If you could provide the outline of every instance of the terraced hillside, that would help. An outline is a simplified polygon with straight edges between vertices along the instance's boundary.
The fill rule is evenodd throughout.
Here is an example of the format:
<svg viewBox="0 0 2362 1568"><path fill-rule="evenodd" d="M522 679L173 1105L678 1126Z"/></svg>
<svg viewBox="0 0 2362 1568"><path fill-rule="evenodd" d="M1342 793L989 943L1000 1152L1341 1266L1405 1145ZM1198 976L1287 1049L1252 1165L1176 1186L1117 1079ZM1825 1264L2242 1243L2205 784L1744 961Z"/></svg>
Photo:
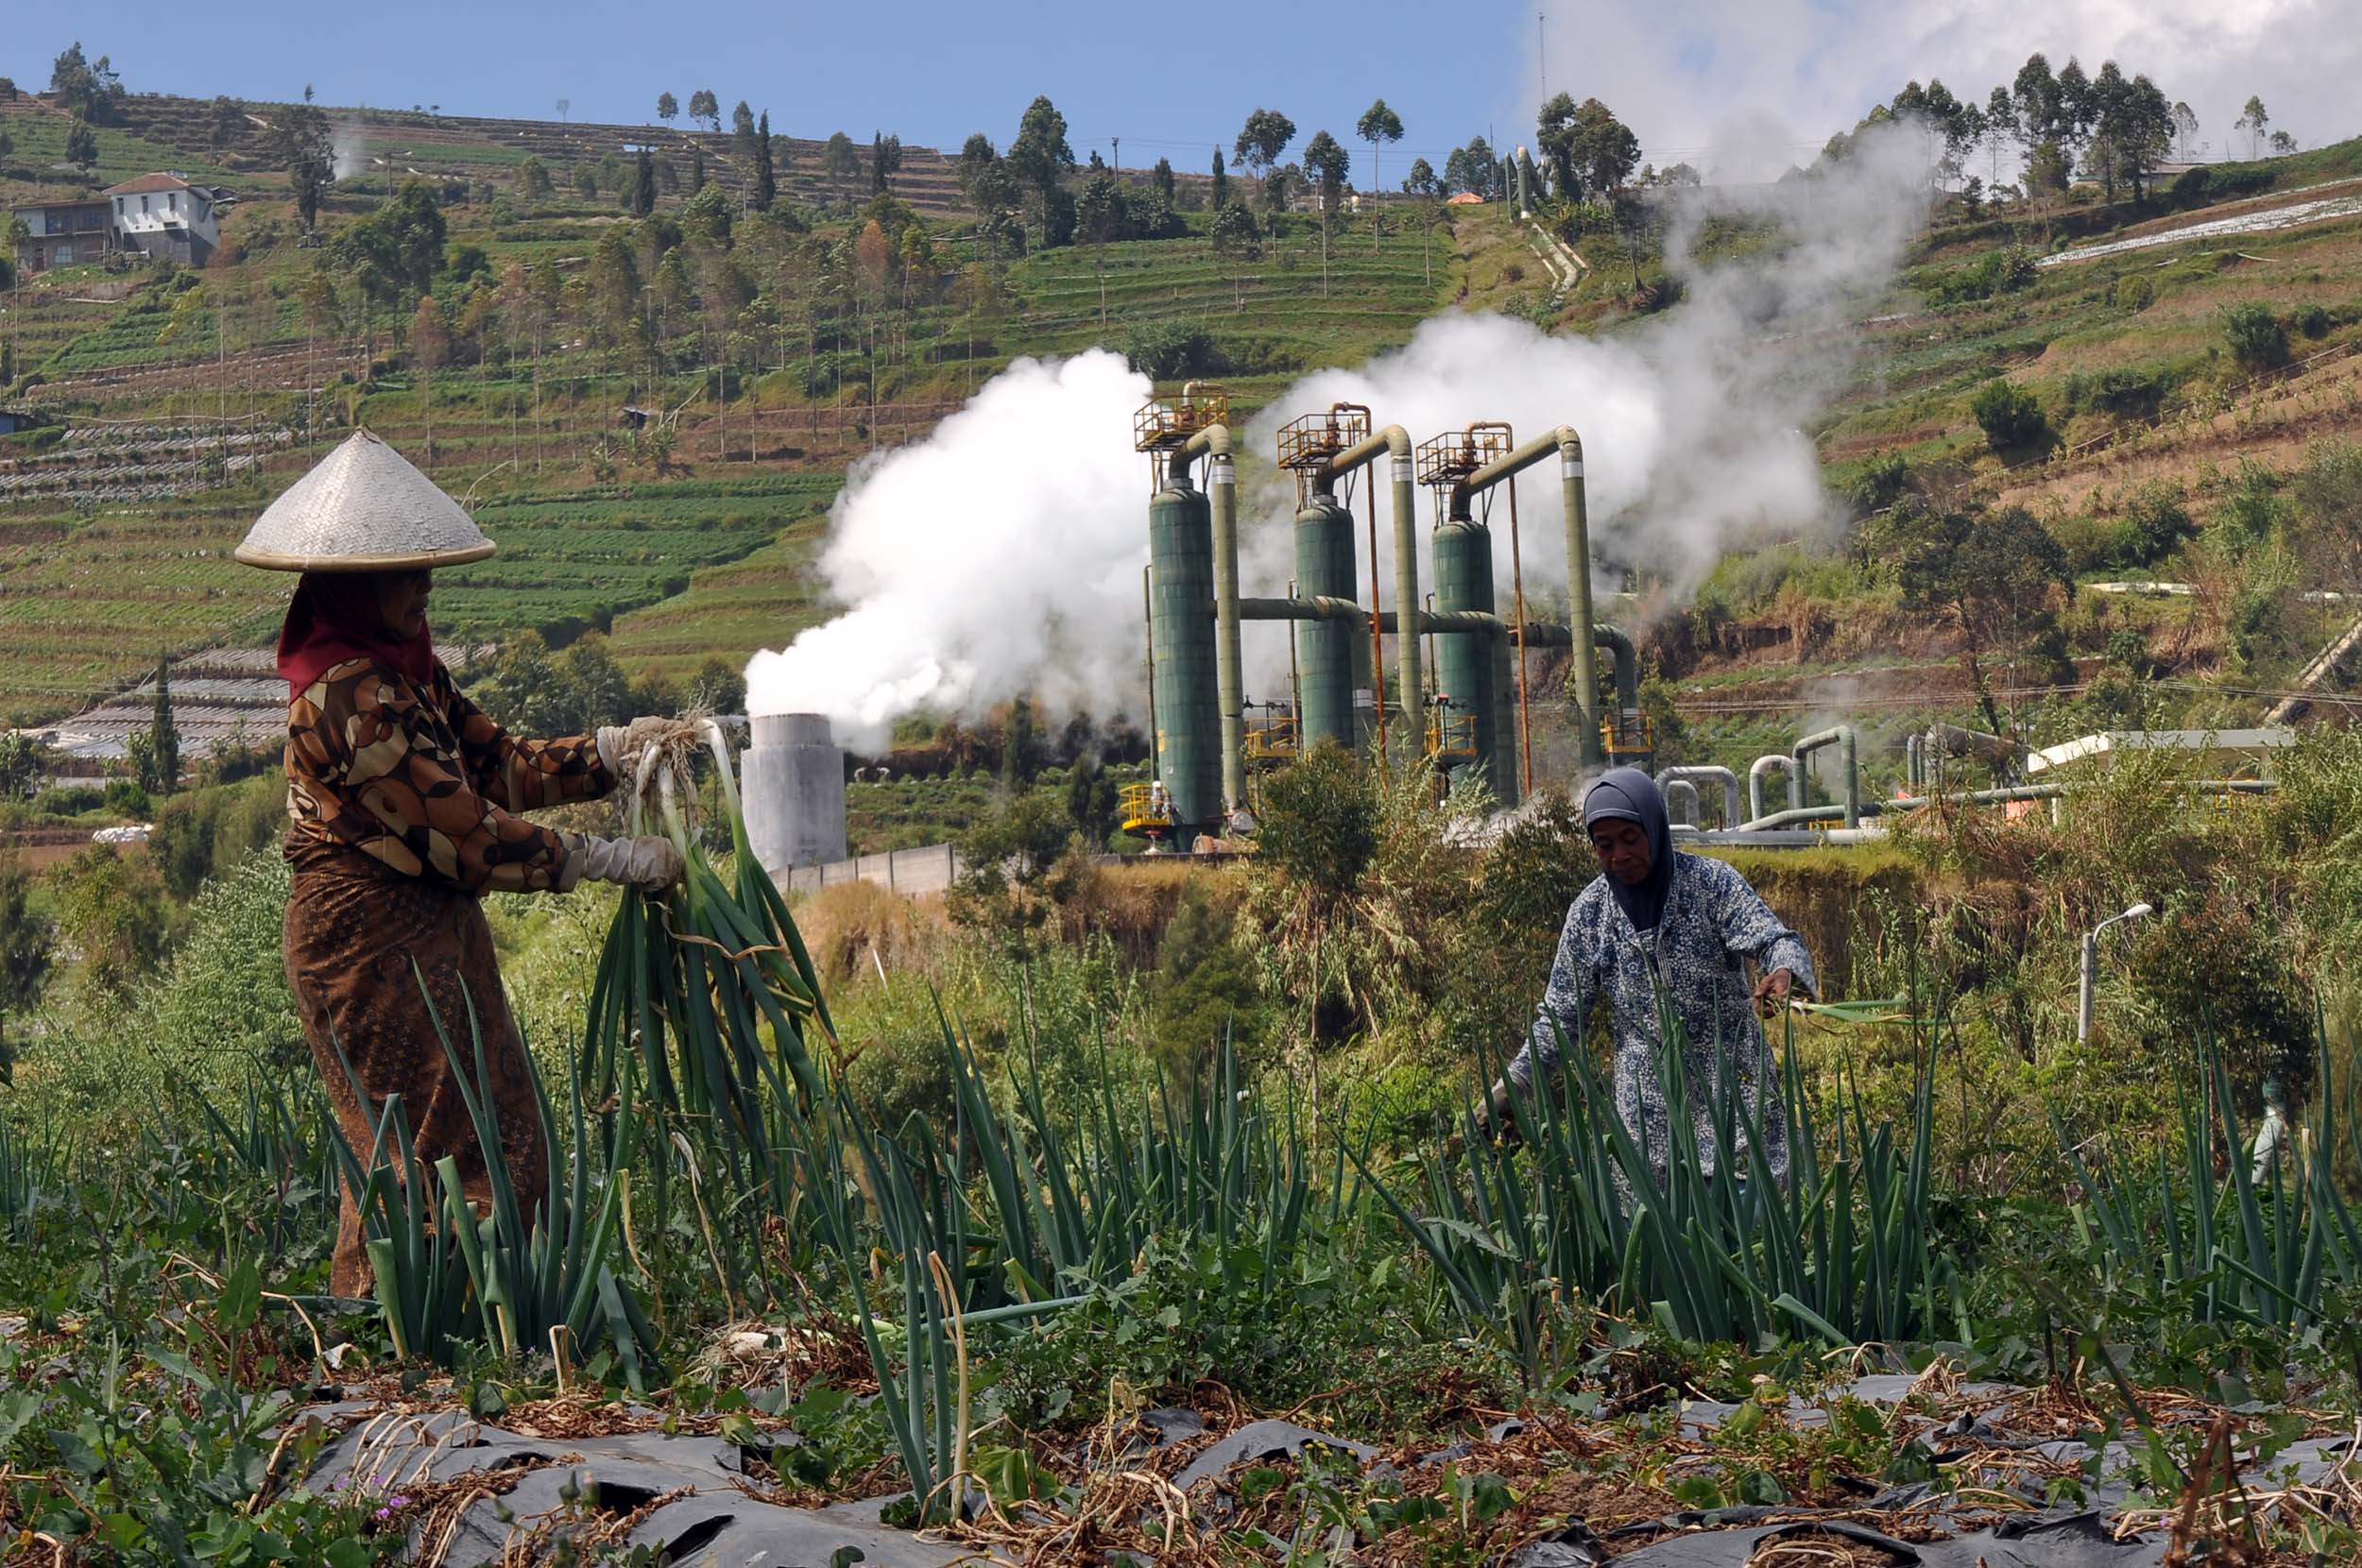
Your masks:
<svg viewBox="0 0 2362 1568"><path fill-rule="evenodd" d="M796 141L779 218L740 213L733 139L697 130L334 111L363 143L363 170L332 189L321 246L302 244L267 148L270 105L248 105L224 136L207 101L143 96L101 138L100 179L159 162L232 180L248 197L226 221L224 262L196 277L75 269L22 285L8 304L21 404L65 425L0 440L0 632L27 677L10 689L19 715L53 713L140 676L154 654L261 637L277 586L229 570L220 554L260 502L354 423L392 438L478 508L508 547L494 562L449 576L436 614L470 635L607 627L628 668L685 675L714 652L738 656L823 614L811 573L825 505L850 462L919 436L1011 358L1109 345L1178 375L1220 375L1248 410L1303 371L1396 346L1439 309L1506 309L1562 332L1615 332L1662 299L1660 257L1596 229L1556 247L1497 208L1392 208L1375 245L1363 213L1325 250L1307 214L1243 248L1217 249L1202 209L1179 213L1180 236L994 254L967 220L946 160L910 147L890 197L835 187L813 141ZM1928 497L2033 505L2081 579L2184 571L2242 458L2294 472L2318 440L2354 430L2352 348L2362 339L2362 222L2344 204L2362 185L2362 143L2215 172L2164 213L2068 203L2028 215L1941 215L1889 298L1864 303L1851 375L1812 428L1835 489ZM1944 628L1877 563L1779 546L1731 560L1696 608L1650 608L1668 692L1709 749L1853 692L1908 708L1958 708L1967 692ZM364 298L337 243L414 175L438 201L447 264L429 283L447 348L423 366L412 344L420 283ZM2108 638L2131 630L2175 679L2220 676L2230 642L2219 615L2127 600L2070 614L2068 661L2025 690L2089 684ZM104 420L287 434L231 467L63 485ZM2046 429L2040 443L1994 450L1971 405L1997 378L2031 396ZM2235 656L2250 686L2287 677L2332 614L2316 606L2285 615L2272 652ZM675 175L644 227L618 213L608 179L644 144ZM2283 363L2242 364L2223 336L2226 313L2254 305L2279 325ZM1778 265L1757 233L1711 224L1698 254ZM2152 514L2168 484L2188 527L2172 537L2126 546L2127 518ZM0 108L38 156L60 116L30 100ZM722 191L697 216L681 172L699 156ZM17 160L0 180L72 186L73 173ZM528 157L553 177L547 192L522 187ZM71 626L54 609L59 594L84 598ZM2270 213L2326 200L2283 230Z"/></svg>

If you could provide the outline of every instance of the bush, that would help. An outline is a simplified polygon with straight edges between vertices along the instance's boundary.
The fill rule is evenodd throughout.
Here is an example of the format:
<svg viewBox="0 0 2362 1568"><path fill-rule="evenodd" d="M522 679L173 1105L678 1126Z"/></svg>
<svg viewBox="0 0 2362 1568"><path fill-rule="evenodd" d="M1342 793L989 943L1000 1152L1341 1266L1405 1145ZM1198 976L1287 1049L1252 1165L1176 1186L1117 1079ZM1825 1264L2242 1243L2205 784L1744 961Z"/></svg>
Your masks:
<svg viewBox="0 0 2362 1568"><path fill-rule="evenodd" d="M1997 454L2045 446L2051 435L2047 420L2035 395L1998 377L1974 395L1969 410L1985 435L1989 447Z"/></svg>
<svg viewBox="0 0 2362 1568"><path fill-rule="evenodd" d="M2335 324L2328 311L2317 303L2308 303L2293 311L2289 324L2305 338L2316 340L2324 337Z"/></svg>
<svg viewBox="0 0 2362 1568"><path fill-rule="evenodd" d="M2155 482L2142 486L2131 500L2115 533L2115 554L2119 565L2147 567L2165 556L2196 530L2176 488L2168 484Z"/></svg>
<svg viewBox="0 0 2362 1568"><path fill-rule="evenodd" d="M1867 460L1860 470L1845 487L1845 495L1858 515L1866 517L1888 507L1916 488L1908 463L1897 452L1883 450Z"/></svg>
<svg viewBox="0 0 2362 1568"><path fill-rule="evenodd" d="M2076 375L2069 378L2064 394L2069 409L2089 409L2121 419L2154 418L2174 385L2171 373L2161 369L2109 368L2091 376Z"/></svg>
<svg viewBox="0 0 2362 1568"><path fill-rule="evenodd" d="M201 892L191 908L188 933L177 951L152 1014L157 1041L166 1059L186 1067L212 1066L199 1075L210 1086L234 1082L246 1065L271 1070L308 1070L309 1057L285 975L282 947L291 873L283 856L254 853Z"/></svg>
<svg viewBox="0 0 2362 1568"><path fill-rule="evenodd" d="M1201 325L1180 322L1145 324L1133 330L1124 346L1125 358L1133 369L1160 382L1222 373L1227 366L1211 332Z"/></svg>
<svg viewBox="0 0 2362 1568"><path fill-rule="evenodd" d="M2218 320L2236 362L2244 370L2258 371L2281 365L2289 357L2285 328L2268 307L2254 301L2224 308Z"/></svg>
<svg viewBox="0 0 2362 1568"><path fill-rule="evenodd" d="M151 814L152 803L147 792L135 782L128 780L114 780L106 785L102 805L110 812L128 817L145 819Z"/></svg>
<svg viewBox="0 0 2362 1568"><path fill-rule="evenodd" d="M1160 946L1154 984L1154 1042L1155 1053L1168 1071L1184 1081L1215 1059L1225 1038L1245 1055L1259 1037L1260 989L1253 963L1237 944L1234 912L1210 896L1203 877L1186 883Z"/></svg>
<svg viewBox="0 0 2362 1568"><path fill-rule="evenodd" d="M2128 275L2116 279L2112 290L2112 301L2116 308L2131 313L2142 312L2155 301L2155 288L2151 279L2142 275Z"/></svg>
<svg viewBox="0 0 2362 1568"><path fill-rule="evenodd" d="M105 802L105 793L93 786L55 785L42 790L33 799L33 810L38 815L77 816L101 809Z"/></svg>
<svg viewBox="0 0 2362 1568"><path fill-rule="evenodd" d="M2169 190L2167 200L2175 208L2188 209L2255 194L2270 187L2274 177L2270 170L2257 165L2205 165L2190 169L2176 179Z"/></svg>

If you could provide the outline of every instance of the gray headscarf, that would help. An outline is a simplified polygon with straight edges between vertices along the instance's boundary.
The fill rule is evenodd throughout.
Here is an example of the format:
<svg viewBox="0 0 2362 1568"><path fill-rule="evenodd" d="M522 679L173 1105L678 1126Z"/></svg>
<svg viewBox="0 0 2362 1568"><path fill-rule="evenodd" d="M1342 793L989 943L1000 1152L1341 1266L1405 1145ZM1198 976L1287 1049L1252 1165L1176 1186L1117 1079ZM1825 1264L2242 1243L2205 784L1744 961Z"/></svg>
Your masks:
<svg viewBox="0 0 2362 1568"><path fill-rule="evenodd" d="M1654 930L1660 923L1673 871L1673 849L1667 809L1660 789L1648 775L1634 767L1617 767L1604 773L1586 790L1582 808L1586 832L1595 823L1616 819L1637 824L1650 841L1651 864L1647 877L1637 885L1628 885L1611 872L1603 873L1610 892L1637 932Z"/></svg>

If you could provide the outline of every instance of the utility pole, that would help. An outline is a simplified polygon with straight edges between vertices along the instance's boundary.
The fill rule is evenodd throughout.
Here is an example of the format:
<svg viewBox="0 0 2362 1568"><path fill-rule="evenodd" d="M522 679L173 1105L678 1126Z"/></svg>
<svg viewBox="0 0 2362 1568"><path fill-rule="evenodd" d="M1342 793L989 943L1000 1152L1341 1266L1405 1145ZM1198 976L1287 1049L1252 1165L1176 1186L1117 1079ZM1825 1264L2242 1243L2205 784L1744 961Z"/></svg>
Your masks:
<svg viewBox="0 0 2362 1568"><path fill-rule="evenodd" d="M1113 172L1120 177L1121 171L1121 136L1115 136L1110 138L1113 150L1114 167Z"/></svg>

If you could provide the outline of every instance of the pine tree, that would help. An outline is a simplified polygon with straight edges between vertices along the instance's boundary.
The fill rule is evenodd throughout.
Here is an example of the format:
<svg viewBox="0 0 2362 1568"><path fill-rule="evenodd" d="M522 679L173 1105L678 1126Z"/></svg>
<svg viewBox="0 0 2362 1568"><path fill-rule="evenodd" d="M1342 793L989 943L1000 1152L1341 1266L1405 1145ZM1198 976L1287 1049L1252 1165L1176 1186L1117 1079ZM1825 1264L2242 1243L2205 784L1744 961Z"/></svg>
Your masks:
<svg viewBox="0 0 2362 1568"><path fill-rule="evenodd" d="M1214 149L1211 169L1211 186L1209 197L1209 210L1219 214L1226 205L1228 198L1228 179L1224 156L1219 146Z"/></svg>
<svg viewBox="0 0 2362 1568"><path fill-rule="evenodd" d="M151 729L152 757L156 778L156 794L168 794L178 787L180 771L180 741L175 720L168 677L168 659L160 656L156 677L156 692Z"/></svg>
<svg viewBox="0 0 2362 1568"><path fill-rule="evenodd" d="M766 109L761 115L758 133L757 179L753 204L756 210L768 212L772 207L777 195L776 171L768 116Z"/></svg>
<svg viewBox="0 0 2362 1568"><path fill-rule="evenodd" d="M652 212L656 202L656 181L652 157L643 146L638 156L632 177L627 189L628 207L634 216L645 218Z"/></svg>

